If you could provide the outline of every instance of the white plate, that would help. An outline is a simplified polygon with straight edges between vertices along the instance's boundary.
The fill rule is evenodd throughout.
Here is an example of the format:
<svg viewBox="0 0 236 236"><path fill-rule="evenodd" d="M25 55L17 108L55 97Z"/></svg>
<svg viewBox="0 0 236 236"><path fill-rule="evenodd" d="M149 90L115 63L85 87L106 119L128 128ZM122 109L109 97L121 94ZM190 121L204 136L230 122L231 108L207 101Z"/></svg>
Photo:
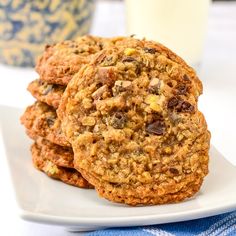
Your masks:
<svg viewBox="0 0 236 236"><path fill-rule="evenodd" d="M58 224L68 227L72 230L80 230L95 229L109 227L147 225L162 223L175 222L200 218L231 211L236 209L236 168L232 165L212 146L210 153L211 158L210 165L210 173L207 177L200 192L193 198L181 203L157 206L135 207L131 207L120 204L114 204L98 197L94 190L86 190L73 187L51 179L44 174L34 169L31 162L29 148L31 141L25 136L24 129L19 123L19 118L22 111L15 108L4 107L0 107L1 126L6 155L9 165L21 217L26 220L51 224Z"/></svg>

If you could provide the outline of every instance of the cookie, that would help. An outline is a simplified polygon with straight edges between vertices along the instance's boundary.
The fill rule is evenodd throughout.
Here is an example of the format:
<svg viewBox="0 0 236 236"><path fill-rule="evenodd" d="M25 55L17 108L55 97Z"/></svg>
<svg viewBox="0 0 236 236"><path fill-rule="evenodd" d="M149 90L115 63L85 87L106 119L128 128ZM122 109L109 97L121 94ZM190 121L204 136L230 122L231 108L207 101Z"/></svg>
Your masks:
<svg viewBox="0 0 236 236"><path fill-rule="evenodd" d="M92 184L87 183L89 182L83 178L79 172L73 169L69 168L61 167L56 165L45 157L43 154L41 147L36 143L34 143L31 147L32 158L34 166L48 175L49 177L60 180L65 183L71 185L82 188L93 188Z"/></svg>
<svg viewBox="0 0 236 236"><path fill-rule="evenodd" d="M75 75L66 88L57 112L62 124L62 130L72 145L74 153L74 166L95 188L101 196L111 201L133 205L141 204L146 205L170 203L178 202L195 195L200 188L204 178L208 172L209 148L210 136L204 116L198 109L197 104L198 98L202 91L202 85L195 73L184 61L166 47L154 42L129 38L124 45L121 41L114 46L106 49L98 53L90 64L85 66Z"/></svg>
<svg viewBox="0 0 236 236"><path fill-rule="evenodd" d="M43 55L41 56L36 64L36 71L40 76L41 79L49 83L56 84L67 85L67 84L75 73L78 72L82 65L86 64L91 61L91 56L105 47L111 42L107 39L104 39L99 37L89 36L79 37L75 41L70 41L70 40L55 44L46 46Z"/></svg>
<svg viewBox="0 0 236 236"><path fill-rule="evenodd" d="M25 126L27 134L32 138L35 139L39 136L44 138L53 143L57 144L61 146L66 146L70 147L71 146L62 132L60 120L57 117L56 111L52 107L47 105L47 104L37 101L32 105L27 107L24 113L21 118L21 123Z"/></svg>
<svg viewBox="0 0 236 236"><path fill-rule="evenodd" d="M40 155L42 156L46 159L50 161L54 164L61 167L72 168L74 167L73 162L74 157L73 156L73 150L69 147L64 147L50 142L44 139L37 137L35 142L38 148L39 146L40 150Z"/></svg>
<svg viewBox="0 0 236 236"><path fill-rule="evenodd" d="M34 97L38 100L47 104L50 106L54 107L56 109L58 108L60 100L65 89L65 86L54 84L50 84L46 82L39 79L36 79L29 84L27 89L32 95Z"/></svg>

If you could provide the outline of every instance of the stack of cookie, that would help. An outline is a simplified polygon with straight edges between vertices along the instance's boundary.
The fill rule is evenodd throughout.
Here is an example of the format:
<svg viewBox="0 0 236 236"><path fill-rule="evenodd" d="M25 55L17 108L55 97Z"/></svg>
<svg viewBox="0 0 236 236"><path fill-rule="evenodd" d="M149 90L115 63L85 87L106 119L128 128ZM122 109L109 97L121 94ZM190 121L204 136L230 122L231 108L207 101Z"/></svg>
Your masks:
<svg viewBox="0 0 236 236"><path fill-rule="evenodd" d="M43 54L39 59L36 66L36 70L39 74L39 78L31 82L28 86L28 90L37 100L34 104L26 108L25 112L21 118L21 121L26 128L26 134L35 141L31 148L32 156L34 165L49 176L75 186L85 188L91 188L92 186L82 177L80 173L73 168L73 152L70 144L62 132L60 123L56 111L59 105L63 93L68 83L76 72L77 73L82 66L90 61L93 54L104 48L109 41L98 37L86 36L78 38L74 41L67 41L52 45L47 45Z"/></svg>
<svg viewBox="0 0 236 236"><path fill-rule="evenodd" d="M198 192L208 171L209 147L210 136L204 116L197 108L198 97L202 92L202 85L192 68L187 65L182 59L161 44L151 41L135 39L131 37L123 38L105 39L96 37L86 36L73 41L69 41L47 47L36 68L41 79L31 82L28 89L38 101L27 108L21 120L27 129L27 133L35 142L32 147L32 155L35 166L50 176L76 186L89 188L94 186L99 195L111 201L133 205L141 204L146 205L178 202L190 197Z"/></svg>

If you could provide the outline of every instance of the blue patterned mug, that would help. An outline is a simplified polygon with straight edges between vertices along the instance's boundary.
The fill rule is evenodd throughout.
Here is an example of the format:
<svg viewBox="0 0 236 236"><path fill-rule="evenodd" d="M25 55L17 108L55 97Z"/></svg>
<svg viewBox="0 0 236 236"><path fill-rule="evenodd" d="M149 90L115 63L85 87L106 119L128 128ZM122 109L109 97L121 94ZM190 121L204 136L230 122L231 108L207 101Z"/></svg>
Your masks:
<svg viewBox="0 0 236 236"><path fill-rule="evenodd" d="M78 36L83 35L88 33L90 28L92 17L94 10L94 0L24 0L0 0L0 62L17 66L34 66L36 58L42 53L45 44L76 38Z"/></svg>

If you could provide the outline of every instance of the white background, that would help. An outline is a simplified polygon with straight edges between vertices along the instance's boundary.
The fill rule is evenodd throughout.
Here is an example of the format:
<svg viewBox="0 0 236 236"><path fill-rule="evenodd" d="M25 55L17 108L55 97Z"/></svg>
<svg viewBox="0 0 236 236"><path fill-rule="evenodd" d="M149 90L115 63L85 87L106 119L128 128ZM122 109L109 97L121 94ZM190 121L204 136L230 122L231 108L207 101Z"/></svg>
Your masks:
<svg viewBox="0 0 236 236"><path fill-rule="evenodd" d="M204 113L208 122L210 131L212 132L212 142L225 156L231 162L236 166L236 3L215 3L211 6L204 54L199 72L199 76L203 82L204 86L204 94L200 99L199 107ZM1 160L0 167L0 184L1 188L0 197L0 235L27 235L32 235L36 236L41 235L54 235L63 236L72 234L59 227L29 223L22 220L18 217L13 192L9 178L3 146L0 146L0 156ZM37 74L31 69L16 68L0 65L1 86L0 87L0 105L7 105L17 107L24 107L29 104L34 100L26 90L27 84L32 80L37 78ZM108 36L125 35L124 25L125 24L123 3L119 1L99 1L97 8L91 33L95 35Z"/></svg>

